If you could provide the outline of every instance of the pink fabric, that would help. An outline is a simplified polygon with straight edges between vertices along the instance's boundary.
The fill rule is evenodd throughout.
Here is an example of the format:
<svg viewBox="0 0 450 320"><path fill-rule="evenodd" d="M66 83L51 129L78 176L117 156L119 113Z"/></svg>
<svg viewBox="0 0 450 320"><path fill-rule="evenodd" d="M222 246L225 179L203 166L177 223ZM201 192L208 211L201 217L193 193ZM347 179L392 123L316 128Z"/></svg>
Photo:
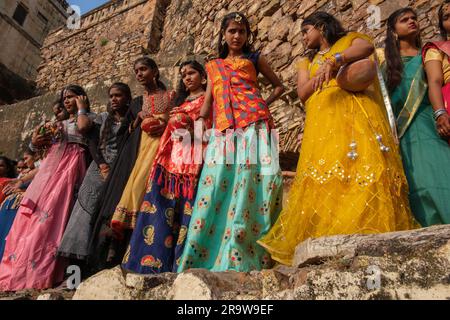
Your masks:
<svg viewBox="0 0 450 320"><path fill-rule="evenodd" d="M59 163L43 188L40 198L30 203L29 198L24 198L22 202L10 232L6 240L6 245L3 259L0 265L0 291L16 291L26 289L44 289L52 287L63 280L66 261L55 257L62 238L75 198L75 191L80 185L84 177L86 170L84 151L78 144L67 144L65 148ZM48 175L42 169L46 167L44 163L53 157L49 156L44 162L39 172L29 187L29 189L41 186L41 179L47 179ZM56 153L58 149L50 149Z"/></svg>
<svg viewBox="0 0 450 320"><path fill-rule="evenodd" d="M66 148L68 144L63 142L55 144L50 148L47 155L41 165L39 173L39 180L34 179L33 184L33 188L27 188L24 195L24 199L28 199L25 204L32 212L37 202L41 197L46 185L51 181L53 174L57 169Z"/></svg>

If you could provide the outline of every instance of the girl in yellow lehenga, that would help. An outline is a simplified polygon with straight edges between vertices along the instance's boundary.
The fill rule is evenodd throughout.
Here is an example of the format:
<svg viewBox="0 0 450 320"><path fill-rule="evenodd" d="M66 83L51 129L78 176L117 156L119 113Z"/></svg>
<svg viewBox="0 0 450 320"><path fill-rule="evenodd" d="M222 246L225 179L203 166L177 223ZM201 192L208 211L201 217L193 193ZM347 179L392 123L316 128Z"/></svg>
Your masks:
<svg viewBox="0 0 450 320"><path fill-rule="evenodd" d="M168 118L168 113L172 105L172 101L174 97L174 92L167 91L164 85L159 79L159 72L158 67L154 60L147 57L139 58L135 63L135 71L137 80L143 85L145 89L142 109L139 113L130 130L134 130L139 127L142 129L137 157L133 170L129 177L121 198L112 217L111 223L111 227L115 235L119 239L125 238L127 231L135 229L136 219L146 191L146 184L151 172L151 168L159 146L160 138L166 127Z"/></svg>
<svg viewBox="0 0 450 320"><path fill-rule="evenodd" d="M316 12L304 20L302 27L303 38L308 49L315 49L314 59L302 59L299 64L298 92L301 99L306 102L307 116L301 153L296 176L286 206L270 232L258 242L268 250L274 259L284 264L290 265L297 245L306 239L339 234L357 234L379 233L411 229L418 226L412 218L407 197L407 184L397 146L394 141L388 123L378 82L362 92L352 93L339 87L335 78L338 69L345 63L353 62L371 56L374 50L371 40L366 36L358 33L346 33L339 22L332 16L323 12Z"/></svg>

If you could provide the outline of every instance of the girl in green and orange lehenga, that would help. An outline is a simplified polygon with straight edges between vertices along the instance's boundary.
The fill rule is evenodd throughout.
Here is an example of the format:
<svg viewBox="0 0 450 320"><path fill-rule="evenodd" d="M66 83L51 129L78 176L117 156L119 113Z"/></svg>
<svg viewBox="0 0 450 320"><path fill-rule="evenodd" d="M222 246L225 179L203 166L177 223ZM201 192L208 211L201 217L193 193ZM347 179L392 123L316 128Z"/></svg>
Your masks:
<svg viewBox="0 0 450 320"><path fill-rule="evenodd" d="M251 32L248 20L240 13L230 13L223 18L219 40L219 59L212 60L206 66L208 77L208 84L205 100L199 119L208 118L210 107L213 106L213 130L207 147L205 163L201 175L185 246L178 271L194 268L203 268L215 271L233 270L246 272L271 267L271 258L255 241L267 233L281 208L282 196L282 178L278 163L278 150L272 146L275 141L270 135L271 117L268 106L283 93L283 87L264 57L252 51L250 46ZM274 92L267 100L263 99L257 87L257 77L259 71L275 86Z"/></svg>
<svg viewBox="0 0 450 320"><path fill-rule="evenodd" d="M394 141L385 112L381 93L378 81L365 91L354 93L345 90L338 86L336 78L337 69L344 64L370 57L374 50L370 38L360 33L345 32L339 21L326 12L316 12L303 21L302 31L306 47L315 50L313 59L304 58L299 62L298 96L305 102L307 115L301 152L296 175L288 199L288 203L281 213L279 219L269 233L259 241L271 254L273 259L291 266L296 246L308 238L345 234L359 234L380 233L414 228L416 225L410 211L407 194L407 184L397 146Z"/></svg>

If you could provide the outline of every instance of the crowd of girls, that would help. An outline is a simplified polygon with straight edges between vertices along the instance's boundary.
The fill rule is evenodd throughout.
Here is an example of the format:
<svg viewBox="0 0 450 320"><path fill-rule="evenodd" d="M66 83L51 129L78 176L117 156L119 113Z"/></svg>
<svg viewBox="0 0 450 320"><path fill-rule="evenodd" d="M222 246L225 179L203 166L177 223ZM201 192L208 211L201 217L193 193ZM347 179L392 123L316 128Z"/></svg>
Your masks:
<svg viewBox="0 0 450 320"><path fill-rule="evenodd" d="M370 36L345 30L335 17L325 12L316 12L303 20L301 28L306 53L298 62L298 95L305 106L307 115L301 152L296 175L286 206L282 208L282 176L278 163L277 137L269 106L283 94L284 87L264 56L253 50L251 26L243 14L236 12L224 16L219 32L217 57L203 66L195 60L184 61L179 68L180 81L176 92L169 91L161 81L157 62L147 57L136 60L133 66L136 78L145 93L135 99L126 83L114 83L109 89L108 111L97 115L91 112L89 99L83 88L75 85L66 86L53 106L54 118L35 129L29 148L15 167L8 158L0 157L0 291L14 291L31 288L40 289L56 286L63 282L66 266L75 264L82 267L84 277L119 264L124 271L145 274L183 271L194 267L216 271L249 271L270 268L276 263L291 265L295 248L306 239L332 235L381 233L450 223L450 61L450 1L445 0L438 12L442 40L422 45L417 15L411 7L396 11L388 18L385 48L376 50ZM362 90L350 90L339 79L342 72L357 64L372 67L379 75ZM265 99L257 87L259 75L271 83L274 90ZM396 118L396 126L389 125L389 114Z"/></svg>

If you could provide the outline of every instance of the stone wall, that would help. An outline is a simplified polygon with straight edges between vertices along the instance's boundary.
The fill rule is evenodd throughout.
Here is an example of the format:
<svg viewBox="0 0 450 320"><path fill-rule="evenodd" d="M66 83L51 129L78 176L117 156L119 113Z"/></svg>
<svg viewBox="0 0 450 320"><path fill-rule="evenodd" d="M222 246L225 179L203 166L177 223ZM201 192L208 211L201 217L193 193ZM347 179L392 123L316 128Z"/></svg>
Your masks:
<svg viewBox="0 0 450 320"><path fill-rule="evenodd" d="M27 99L32 98L35 94L35 83L31 81L25 79L19 76L15 73L8 69L4 64L0 62L0 105L10 104Z"/></svg>
<svg viewBox="0 0 450 320"><path fill-rule="evenodd" d="M80 30L71 31L65 28L56 31L46 39L42 52L44 60L39 70L38 85L48 91L54 93L68 83L78 83L87 87L105 87L115 80L130 82L134 94L140 93L132 72L132 62L138 57L146 53L151 55L158 62L164 81L170 88L174 88L178 79L178 66L181 61L193 57L201 61L206 57L214 55L221 19L228 12L239 10L248 16L255 36L254 47L265 54L274 70L279 75L287 89L283 97L272 106L271 110L280 131L283 169L294 171L300 149L305 113L296 93L296 75L295 64L304 51L301 41L300 26L303 18L317 10L324 10L336 15L348 29L367 33L374 37L378 47L382 45L385 29L384 22L391 13L398 8L410 5L417 10L425 41L437 36L437 8L442 0L301 0L263 0L259 1L221 0L114 0L84 16ZM368 27L370 15L369 5L375 5L380 9L381 27L373 30ZM262 78L260 83L264 96L270 92L270 87ZM9 154L16 154L15 145L8 144L5 150ZM16 114L11 112L0 117L12 122ZM92 100L101 100L106 98L89 95ZM23 125L15 127L28 131ZM1 135L6 131L0 129Z"/></svg>
<svg viewBox="0 0 450 320"><path fill-rule="evenodd" d="M73 30L62 28L50 35L46 40L42 49L43 61L39 69L39 75L37 79L38 87L52 92L60 89L69 83L77 83L84 86L91 86L103 81L111 82L117 80L128 82L132 73L131 61L149 51L157 51L165 9L168 1L164 0L126 0L124 1L112 1L106 5L83 16L81 28Z"/></svg>
<svg viewBox="0 0 450 320"><path fill-rule="evenodd" d="M241 11L249 18L255 38L254 47L266 55L272 67L280 77L288 90L283 99L275 103L271 109L279 129L281 137L281 150L292 171L295 166L296 155L300 147L305 114L296 93L296 63L305 50L301 42L300 26L305 17L318 10L330 12L343 22L347 29L366 33L375 38L377 46L382 46L385 33L385 21L392 12L402 7L411 6L417 10L424 40L433 39L437 34L437 9L441 2L437 0L326 0L264 0L260 1L194 0L173 0L168 9L160 52L161 56L187 56L191 54L203 56L214 56L217 43L221 19L228 13L234 11ZM380 9L381 28L372 29L368 27L370 20L370 5L375 5ZM270 89L265 83L261 83L263 91L266 95Z"/></svg>
<svg viewBox="0 0 450 320"><path fill-rule="evenodd" d="M0 105L0 132L1 136L0 141L0 155L5 155L14 159L17 159L21 157L30 140L34 128L42 123L45 119L49 119L53 116L51 107L54 101L59 97L59 93L51 92L13 105ZM105 111L108 101L108 90L109 84L102 82L92 86L87 89L87 93L90 98L91 106L92 111L97 112ZM134 88L136 84L134 80Z"/></svg>

